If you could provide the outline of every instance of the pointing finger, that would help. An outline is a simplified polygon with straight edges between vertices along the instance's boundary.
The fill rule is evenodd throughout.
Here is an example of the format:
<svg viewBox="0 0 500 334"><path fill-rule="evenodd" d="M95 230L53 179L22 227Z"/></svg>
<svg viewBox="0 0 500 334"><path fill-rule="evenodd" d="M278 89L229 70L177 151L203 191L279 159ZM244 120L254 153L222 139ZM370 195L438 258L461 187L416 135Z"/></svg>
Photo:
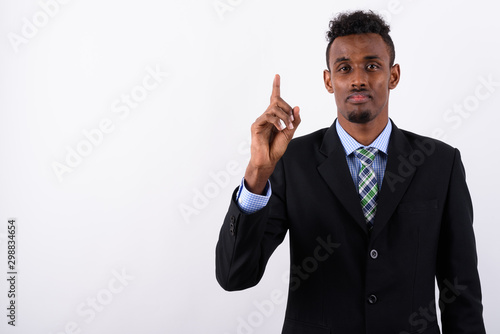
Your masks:
<svg viewBox="0 0 500 334"><path fill-rule="evenodd" d="M280 77L277 73L274 78L273 85L272 95L271 98L276 97L280 97Z"/></svg>

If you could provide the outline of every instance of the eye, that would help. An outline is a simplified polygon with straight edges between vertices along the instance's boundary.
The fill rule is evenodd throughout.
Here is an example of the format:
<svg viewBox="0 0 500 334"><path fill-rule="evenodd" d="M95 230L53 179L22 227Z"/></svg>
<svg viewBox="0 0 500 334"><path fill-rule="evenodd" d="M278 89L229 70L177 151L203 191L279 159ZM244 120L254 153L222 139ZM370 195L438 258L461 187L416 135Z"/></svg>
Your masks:
<svg viewBox="0 0 500 334"><path fill-rule="evenodd" d="M348 72L350 70L350 66L346 65L341 65L338 69L339 72Z"/></svg>
<svg viewBox="0 0 500 334"><path fill-rule="evenodd" d="M371 70L375 70L379 68L380 67L376 64L368 64L367 67L367 69Z"/></svg>

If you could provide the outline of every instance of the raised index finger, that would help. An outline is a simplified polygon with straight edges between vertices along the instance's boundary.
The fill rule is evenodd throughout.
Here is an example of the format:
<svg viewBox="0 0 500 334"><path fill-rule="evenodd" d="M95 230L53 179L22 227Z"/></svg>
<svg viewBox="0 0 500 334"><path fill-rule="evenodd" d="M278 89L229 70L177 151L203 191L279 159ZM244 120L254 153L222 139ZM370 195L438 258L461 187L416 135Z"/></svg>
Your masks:
<svg viewBox="0 0 500 334"><path fill-rule="evenodd" d="M279 74L276 74L274 78L273 84L273 88L271 98L276 97L280 97L280 78Z"/></svg>

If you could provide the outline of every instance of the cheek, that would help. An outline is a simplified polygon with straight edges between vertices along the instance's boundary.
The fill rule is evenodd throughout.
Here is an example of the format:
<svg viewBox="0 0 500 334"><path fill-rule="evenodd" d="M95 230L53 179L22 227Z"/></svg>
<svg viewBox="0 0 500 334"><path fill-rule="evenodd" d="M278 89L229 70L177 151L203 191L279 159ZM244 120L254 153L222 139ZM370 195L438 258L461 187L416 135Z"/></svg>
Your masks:
<svg viewBox="0 0 500 334"><path fill-rule="evenodd" d="M373 87L375 91L377 96L384 99L389 95L389 85L387 80L379 80L374 87Z"/></svg>
<svg viewBox="0 0 500 334"><path fill-rule="evenodd" d="M338 96L343 95L343 93L345 85L339 80L333 80L332 85L333 90L335 95Z"/></svg>
<svg viewBox="0 0 500 334"><path fill-rule="evenodd" d="M336 104L342 103L344 99L344 95L341 88L337 86L333 86L334 93L334 97L336 102Z"/></svg>

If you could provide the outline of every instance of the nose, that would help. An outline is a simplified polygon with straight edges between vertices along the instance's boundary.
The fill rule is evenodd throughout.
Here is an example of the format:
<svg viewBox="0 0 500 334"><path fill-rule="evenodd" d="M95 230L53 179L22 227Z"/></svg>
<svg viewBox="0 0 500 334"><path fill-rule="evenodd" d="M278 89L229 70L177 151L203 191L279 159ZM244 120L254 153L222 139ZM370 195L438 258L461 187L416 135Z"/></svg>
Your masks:
<svg viewBox="0 0 500 334"><path fill-rule="evenodd" d="M367 76L366 72L361 69L354 69L351 74L351 87L353 88L357 88L366 87L367 81Z"/></svg>

